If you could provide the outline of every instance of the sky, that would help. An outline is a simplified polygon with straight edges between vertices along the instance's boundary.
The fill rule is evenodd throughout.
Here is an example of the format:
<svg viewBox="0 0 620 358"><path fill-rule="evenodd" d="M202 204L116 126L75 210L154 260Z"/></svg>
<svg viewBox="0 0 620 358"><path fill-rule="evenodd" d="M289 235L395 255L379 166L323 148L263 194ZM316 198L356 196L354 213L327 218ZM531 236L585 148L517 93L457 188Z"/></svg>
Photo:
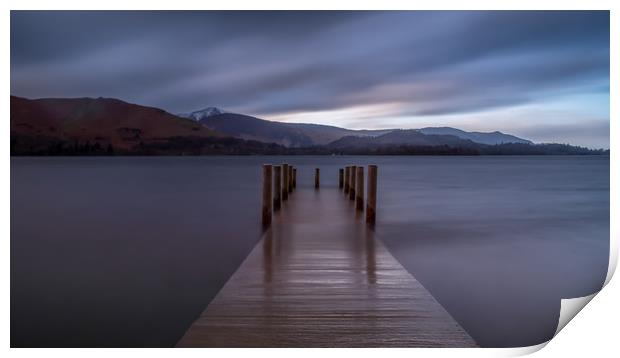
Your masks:
<svg viewBox="0 0 620 358"><path fill-rule="evenodd" d="M477 131L501 131L539 142L553 142L609 149L609 12L576 11L295 11L11 11L11 94L28 98L67 97L112 97L139 104L162 108L172 113L189 112L211 106L270 120L327 124L354 129L409 128L448 126Z"/></svg>

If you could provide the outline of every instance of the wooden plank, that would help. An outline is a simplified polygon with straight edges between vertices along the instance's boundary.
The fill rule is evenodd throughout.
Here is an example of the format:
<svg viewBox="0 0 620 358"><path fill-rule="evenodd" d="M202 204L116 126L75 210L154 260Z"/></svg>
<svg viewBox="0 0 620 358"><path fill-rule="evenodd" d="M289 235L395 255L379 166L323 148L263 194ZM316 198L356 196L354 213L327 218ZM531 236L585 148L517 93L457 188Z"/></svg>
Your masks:
<svg viewBox="0 0 620 358"><path fill-rule="evenodd" d="M363 214L354 210L354 203L346 199L335 189L322 189L321 191L301 190L274 216L272 225L239 268L178 343L178 347L472 347L477 345L472 339L417 280L405 270L365 224Z"/></svg>

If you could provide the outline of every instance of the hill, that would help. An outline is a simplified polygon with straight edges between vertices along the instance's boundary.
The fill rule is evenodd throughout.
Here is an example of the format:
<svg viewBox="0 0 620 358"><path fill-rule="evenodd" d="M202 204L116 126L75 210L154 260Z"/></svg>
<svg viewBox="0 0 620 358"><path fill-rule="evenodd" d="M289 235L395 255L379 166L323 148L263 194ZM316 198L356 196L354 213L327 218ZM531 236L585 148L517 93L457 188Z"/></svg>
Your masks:
<svg viewBox="0 0 620 358"><path fill-rule="evenodd" d="M366 155L602 155L609 154L608 150L596 150L563 144L538 144L522 143L481 144L468 139L463 139L453 135L442 135L424 134L417 130L396 130L376 137L367 137L347 136L328 144L325 148L335 154Z"/></svg>
<svg viewBox="0 0 620 358"><path fill-rule="evenodd" d="M209 107L205 109L181 115L195 120L211 129L234 137L278 144L288 147L295 148L312 146L327 145L341 139L345 141L355 141L344 137L378 137L392 132L396 133L394 137L385 137L384 140L395 143L396 137L404 134L408 137L404 142L411 141L425 142L424 135L441 136L450 136L477 143L489 145L511 143L533 144L531 141L497 131L488 133L482 132L469 132L449 127L431 127L408 130L391 129L373 130L353 130L334 126L306 123L290 123L271 121L247 115L223 112L215 107ZM449 137L444 137L449 142L453 141ZM364 143L363 138L357 142ZM433 140L438 140L435 136Z"/></svg>
<svg viewBox="0 0 620 358"><path fill-rule="evenodd" d="M274 122L235 113L205 114L198 120L181 118L160 109L128 103L117 99L105 98L38 99L33 100L11 96L10 122L11 134L11 155L197 155L220 154L320 154L417 155L485 155L606 154L610 152L558 144L533 144L529 141L498 132L486 133L460 131L453 128L430 128L403 130L392 129L359 131L316 124L301 124ZM485 141L492 144L486 144L475 141Z"/></svg>
<svg viewBox="0 0 620 358"><path fill-rule="evenodd" d="M252 142L231 138L205 127L194 121L180 118L160 109L128 103L117 99L105 98L40 99L33 100L11 96L10 101L11 155L90 154L189 154L267 152L273 151L274 145Z"/></svg>
<svg viewBox="0 0 620 358"><path fill-rule="evenodd" d="M437 146L446 145L454 147L475 147L477 144L470 140L465 140L453 135L431 135L424 134L416 130L395 130L376 137L369 137L347 136L328 144L329 148L339 149L352 148L369 148L386 147L398 145L417 146Z"/></svg>
<svg viewBox="0 0 620 358"><path fill-rule="evenodd" d="M392 130L353 130L332 126L302 123L289 123L266 120L246 115L233 113L223 113L204 117L198 122L211 129L234 137L265 142L268 143L274 143L293 148L324 145L348 135L365 136L373 136L383 134Z"/></svg>
<svg viewBox="0 0 620 358"><path fill-rule="evenodd" d="M451 135L478 143L491 145L512 143L529 144L534 144L531 141L497 131L493 132L467 132L459 129L448 127L425 127L417 130L423 134L436 135Z"/></svg>

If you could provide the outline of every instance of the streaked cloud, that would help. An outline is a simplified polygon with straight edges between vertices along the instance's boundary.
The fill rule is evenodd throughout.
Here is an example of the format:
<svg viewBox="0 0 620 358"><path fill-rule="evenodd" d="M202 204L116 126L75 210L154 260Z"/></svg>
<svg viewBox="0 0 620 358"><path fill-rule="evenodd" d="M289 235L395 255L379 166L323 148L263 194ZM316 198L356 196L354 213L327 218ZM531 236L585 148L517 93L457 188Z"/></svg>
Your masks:
<svg viewBox="0 0 620 358"><path fill-rule="evenodd" d="M11 94L28 97L115 97L137 103L161 107L172 112L183 112L211 106L283 121L311 121L354 128L419 127L426 125L458 125L464 129L522 131L535 140L560 137L554 140L599 147L609 147L609 135L601 132L600 120L609 122L609 13L604 11L487 11L313 12L189 11L83 12L43 11L35 12L13 11L11 15ZM587 140L563 130L562 125L591 133ZM568 109L563 120L550 116L551 108L556 111L564 106ZM523 116L511 122L515 110ZM571 99L580 95L579 108ZM535 128L558 129L546 132Z"/></svg>

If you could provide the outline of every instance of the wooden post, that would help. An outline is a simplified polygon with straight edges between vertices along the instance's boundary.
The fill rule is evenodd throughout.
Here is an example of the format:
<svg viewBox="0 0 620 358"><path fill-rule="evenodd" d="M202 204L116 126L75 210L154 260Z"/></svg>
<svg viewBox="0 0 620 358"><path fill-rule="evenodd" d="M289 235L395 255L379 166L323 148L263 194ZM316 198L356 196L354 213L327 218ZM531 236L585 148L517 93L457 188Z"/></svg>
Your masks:
<svg viewBox="0 0 620 358"><path fill-rule="evenodd" d="M359 212L364 210L364 169L362 166L358 166L356 170L356 208Z"/></svg>
<svg viewBox="0 0 620 358"><path fill-rule="evenodd" d="M320 185L320 170L319 168L315 168L315 189L318 189Z"/></svg>
<svg viewBox="0 0 620 358"><path fill-rule="evenodd" d="M292 193L293 189L293 165L289 166L289 174L288 191L290 193Z"/></svg>
<svg viewBox="0 0 620 358"><path fill-rule="evenodd" d="M343 187L344 174L344 170L345 169L341 168L339 170L339 188L342 189Z"/></svg>
<svg viewBox="0 0 620 358"><path fill-rule="evenodd" d="M296 187L296 178L297 168L295 168L297 167L293 168L293 189L297 188Z"/></svg>
<svg viewBox="0 0 620 358"><path fill-rule="evenodd" d="M272 165L266 163L263 167L263 190L262 197L262 223L265 228L269 226L271 222L272 214Z"/></svg>
<svg viewBox="0 0 620 358"><path fill-rule="evenodd" d="M367 207L366 205L366 222L370 224L374 224L376 216L376 206L377 184L377 165L369 165L368 168Z"/></svg>
<svg viewBox="0 0 620 358"><path fill-rule="evenodd" d="M349 198L351 200L355 200L356 184L356 166L352 166L351 168L350 179Z"/></svg>
<svg viewBox="0 0 620 358"><path fill-rule="evenodd" d="M349 181L350 167L348 166L347 165L344 169L344 191L345 195L348 195L349 189Z"/></svg>
<svg viewBox="0 0 620 358"><path fill-rule="evenodd" d="M288 164L282 164L282 175L283 179L282 184L282 201L286 201L288 198L288 183L289 179L288 174L289 176Z"/></svg>
<svg viewBox="0 0 620 358"><path fill-rule="evenodd" d="M281 172L282 168L281 166L274 166L274 185L273 194L274 192L273 207L274 211L280 210L281 206L281 193L282 175L281 177L282 170Z"/></svg>

